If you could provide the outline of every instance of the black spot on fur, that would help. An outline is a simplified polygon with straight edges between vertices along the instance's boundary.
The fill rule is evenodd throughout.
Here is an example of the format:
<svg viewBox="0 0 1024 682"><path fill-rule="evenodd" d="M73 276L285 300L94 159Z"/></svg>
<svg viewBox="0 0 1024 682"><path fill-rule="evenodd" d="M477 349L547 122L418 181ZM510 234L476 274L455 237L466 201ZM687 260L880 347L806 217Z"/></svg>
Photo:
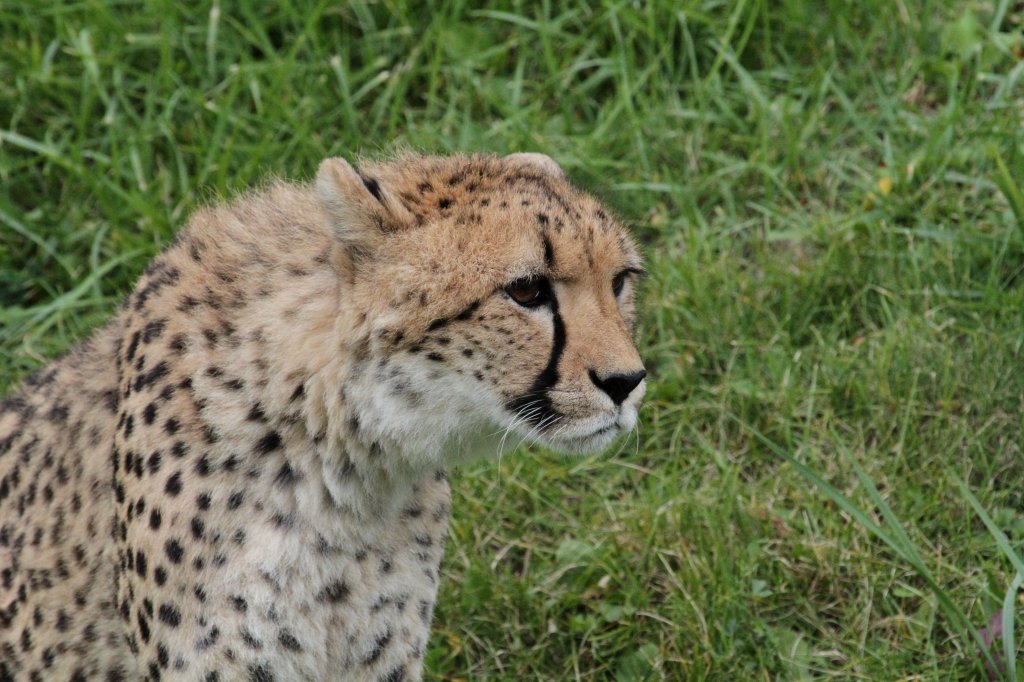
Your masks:
<svg viewBox="0 0 1024 682"><path fill-rule="evenodd" d="M217 627L213 627L203 638L196 641L195 648L200 651L206 650L214 645L218 640L220 632ZM206 682L216 682L218 678L216 673L209 673L206 678Z"/></svg>
<svg viewBox="0 0 1024 682"><path fill-rule="evenodd" d="M256 636L243 626L239 631L243 642L252 649L262 649L263 643Z"/></svg>
<svg viewBox="0 0 1024 682"><path fill-rule="evenodd" d="M150 639L150 631L148 623L141 609L137 613L137 620L139 633L143 641L144 642L148 643Z"/></svg>
<svg viewBox="0 0 1024 682"><path fill-rule="evenodd" d="M161 361L147 372L142 373L137 376L134 385L134 391L137 392L152 385L156 382L165 377L169 372L169 367L165 361Z"/></svg>
<svg viewBox="0 0 1024 682"><path fill-rule="evenodd" d="M177 496L182 491L181 471L175 473L170 477L168 479L165 486L165 492L172 497Z"/></svg>
<svg viewBox="0 0 1024 682"><path fill-rule="evenodd" d="M147 562L145 554L141 550L137 552L135 560L135 566L137 574L141 577L145 578L147 571Z"/></svg>
<svg viewBox="0 0 1024 682"><path fill-rule="evenodd" d="M180 612L174 605L165 603L160 606L158 612L159 619L166 624L172 627L176 627L180 624L181 618Z"/></svg>
<svg viewBox="0 0 1024 682"><path fill-rule="evenodd" d="M205 424L202 430L205 441L209 444L216 444L221 438L215 428L208 424Z"/></svg>
<svg viewBox="0 0 1024 682"><path fill-rule="evenodd" d="M274 682L274 677L271 671L264 665L254 665L249 668L251 682Z"/></svg>
<svg viewBox="0 0 1024 682"><path fill-rule="evenodd" d="M379 682L403 682L405 679L405 665L399 665L391 670L387 673L379 678Z"/></svg>
<svg viewBox="0 0 1024 682"><path fill-rule="evenodd" d="M283 630L279 633L278 640L282 647L290 651L299 652L302 650L301 645L294 635L287 630Z"/></svg>
<svg viewBox="0 0 1024 682"><path fill-rule="evenodd" d="M170 539L165 544L165 552L168 558L172 563L177 564L181 563L184 553L182 546L175 539Z"/></svg>
<svg viewBox="0 0 1024 682"><path fill-rule="evenodd" d="M316 597L317 601L329 603L339 603L343 601L347 598L351 591L346 583L339 581L335 581L323 587Z"/></svg>
<svg viewBox="0 0 1024 682"><path fill-rule="evenodd" d="M161 336L166 326L167 322L167 318L161 318L149 322L144 328L142 334L142 339L143 343L149 343Z"/></svg>
<svg viewBox="0 0 1024 682"><path fill-rule="evenodd" d="M275 478L275 483L282 487L292 485L299 479L299 475L294 470L288 462L282 463L282 465L278 473Z"/></svg>
<svg viewBox="0 0 1024 682"><path fill-rule="evenodd" d="M202 477L205 477L209 475L213 469L213 466L210 462L208 455L203 454L195 463L195 470L198 475Z"/></svg>
<svg viewBox="0 0 1024 682"><path fill-rule="evenodd" d="M168 266L164 261L156 260L147 269L147 274L150 278L144 287L136 292L135 297L134 309L138 311L142 310L148 298L155 295L162 289L177 282L180 277L180 271L176 268Z"/></svg>
<svg viewBox="0 0 1024 682"><path fill-rule="evenodd" d="M182 353L185 349L187 344L187 340L184 334L178 334L173 337L168 345L169 349L176 354Z"/></svg>
<svg viewBox="0 0 1024 682"><path fill-rule="evenodd" d="M390 642L393 635L389 628L381 635L377 637L369 654L362 661L363 665L368 666L373 664L379 659Z"/></svg>
<svg viewBox="0 0 1024 682"><path fill-rule="evenodd" d="M165 645L162 643L158 645L158 660L160 667L166 669L169 663L169 653Z"/></svg>
<svg viewBox="0 0 1024 682"><path fill-rule="evenodd" d="M281 446L281 436L275 431L271 431L262 437L257 443L255 447L258 454L265 455L277 449Z"/></svg>
<svg viewBox="0 0 1024 682"><path fill-rule="evenodd" d="M141 331L135 331L132 336L126 351L125 357L128 362L131 362L134 358L141 339Z"/></svg>

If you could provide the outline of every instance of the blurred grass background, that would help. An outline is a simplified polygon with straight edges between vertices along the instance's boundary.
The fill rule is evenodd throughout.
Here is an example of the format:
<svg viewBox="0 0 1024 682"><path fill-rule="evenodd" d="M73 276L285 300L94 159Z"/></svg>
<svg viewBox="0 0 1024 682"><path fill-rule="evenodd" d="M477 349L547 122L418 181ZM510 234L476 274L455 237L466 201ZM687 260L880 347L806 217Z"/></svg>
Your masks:
<svg viewBox="0 0 1024 682"><path fill-rule="evenodd" d="M428 664L428 679L917 680L979 679L1000 674L1000 657L986 663L965 622L991 637L1015 571L956 483L963 479L1017 552L1024 540L1024 351L1024 42L1024 3L1015 1L843 0L718 0L554 2L170 2L0 2L0 387L9 386L84 336L110 314L145 265L197 205L254 185L270 174L307 180L325 155L380 154L403 144L426 152L540 150L556 158L576 181L600 194L634 225L649 257L640 343L653 377L639 435L612 453L578 460L531 450L458 472L453 527ZM909 551L894 549L869 528L899 517ZM785 454L836 490L831 497L777 455Z"/></svg>

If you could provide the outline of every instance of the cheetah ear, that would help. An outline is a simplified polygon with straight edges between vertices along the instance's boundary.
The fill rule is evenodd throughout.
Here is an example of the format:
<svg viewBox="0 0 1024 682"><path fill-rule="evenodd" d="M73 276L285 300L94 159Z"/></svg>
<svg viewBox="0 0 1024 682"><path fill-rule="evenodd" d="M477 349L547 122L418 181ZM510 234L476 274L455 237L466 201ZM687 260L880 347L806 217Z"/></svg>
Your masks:
<svg viewBox="0 0 1024 682"><path fill-rule="evenodd" d="M413 216L397 198L375 178L360 173L342 157L327 158L320 164L315 182L317 195L326 213L328 224L336 238L351 249L352 255L365 255L372 251L375 244L385 233L400 230L415 223Z"/></svg>
<svg viewBox="0 0 1024 682"><path fill-rule="evenodd" d="M558 179L565 179L565 174L559 165L550 157L544 154L538 153L514 153L505 157L505 160L518 165L528 167Z"/></svg>

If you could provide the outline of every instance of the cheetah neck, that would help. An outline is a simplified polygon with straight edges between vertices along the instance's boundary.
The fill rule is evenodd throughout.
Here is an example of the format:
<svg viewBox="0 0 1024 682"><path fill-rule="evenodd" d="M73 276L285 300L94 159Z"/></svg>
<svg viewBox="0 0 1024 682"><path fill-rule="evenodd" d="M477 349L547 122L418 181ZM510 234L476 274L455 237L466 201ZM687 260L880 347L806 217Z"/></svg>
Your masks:
<svg viewBox="0 0 1024 682"><path fill-rule="evenodd" d="M304 443L302 448L288 448L289 465L321 480L320 509L310 513L322 514L324 508L363 520L391 518L412 501L421 483L444 476L449 463L466 453L480 449L485 428L467 429L457 415L446 414L442 404L436 414L414 414L394 402L379 380L381 365L365 315L345 301L346 292L328 263L300 280L275 283L278 273L268 272L263 282L273 293L262 300L258 308L242 310L234 322L242 338L256 339L222 358L225 365L234 365L238 374L259 367L264 377L248 397L287 443ZM222 432L241 431L237 415L208 414ZM194 379L194 390L215 396L217 380L199 374Z"/></svg>

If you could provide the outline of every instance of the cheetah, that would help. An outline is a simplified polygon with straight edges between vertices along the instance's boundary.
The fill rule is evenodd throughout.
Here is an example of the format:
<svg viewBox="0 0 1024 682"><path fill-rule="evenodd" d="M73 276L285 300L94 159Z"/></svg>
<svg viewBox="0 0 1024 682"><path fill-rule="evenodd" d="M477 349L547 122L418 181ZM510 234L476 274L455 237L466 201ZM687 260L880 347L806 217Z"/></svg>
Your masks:
<svg viewBox="0 0 1024 682"><path fill-rule="evenodd" d="M646 375L632 338L640 255L626 230L598 200L571 185L551 157L521 153L503 157L402 155L354 167L341 158L326 159L310 184L273 183L228 203L199 209L171 245L153 260L112 321L63 357L31 376L0 405L0 680L365 680L393 682L421 679L450 513L449 467L475 458L499 455L522 438L568 453L598 451L635 426Z"/></svg>

